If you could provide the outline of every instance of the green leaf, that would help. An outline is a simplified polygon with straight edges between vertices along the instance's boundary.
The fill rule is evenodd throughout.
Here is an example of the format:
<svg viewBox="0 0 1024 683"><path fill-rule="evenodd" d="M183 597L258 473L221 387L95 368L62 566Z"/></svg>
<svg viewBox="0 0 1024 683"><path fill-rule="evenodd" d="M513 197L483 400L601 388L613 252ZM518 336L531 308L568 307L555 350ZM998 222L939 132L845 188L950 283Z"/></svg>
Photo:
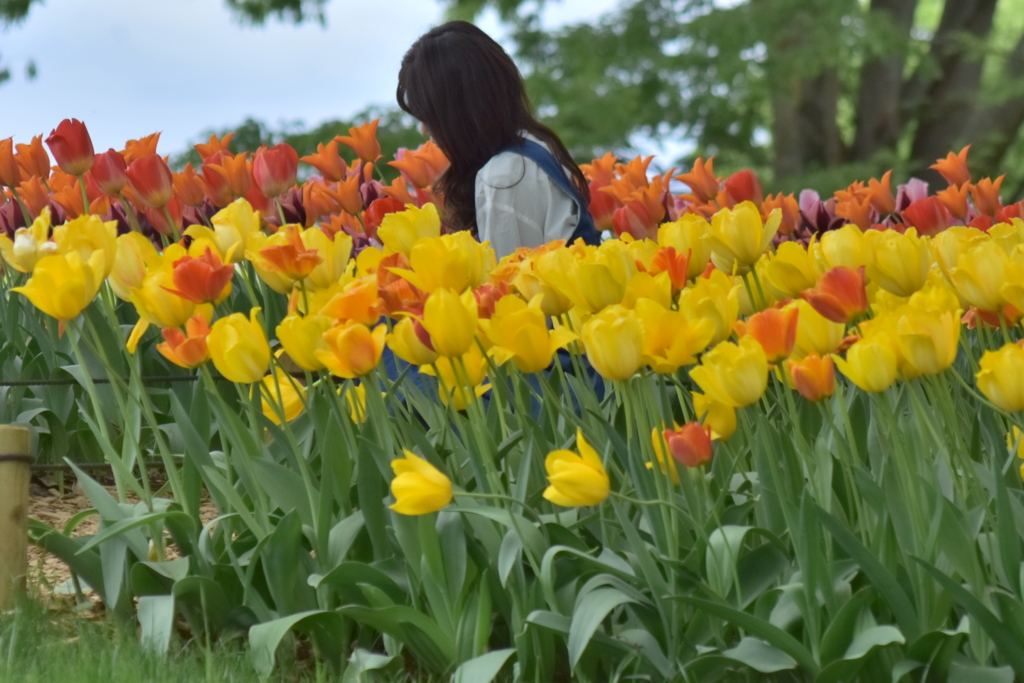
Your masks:
<svg viewBox="0 0 1024 683"><path fill-rule="evenodd" d="M59 558L67 564L71 571L98 593L103 600L107 602L103 579L103 569L98 552L92 551L80 553L81 547L88 540L89 536L72 538L61 533L42 522L34 519L29 519L28 528L29 539L36 545Z"/></svg>
<svg viewBox="0 0 1024 683"><path fill-rule="evenodd" d="M172 593L178 605L184 608L194 630L209 628L210 632L215 636L219 634L231 609L221 584L209 578L198 576L190 576L177 581L172 588Z"/></svg>
<svg viewBox="0 0 1024 683"><path fill-rule="evenodd" d="M570 666L574 670L595 631L600 627L601 623L615 607L627 603L635 602L632 598L616 588L598 588L585 596L577 606L574 612L567 642Z"/></svg>
<svg viewBox="0 0 1024 683"><path fill-rule="evenodd" d="M406 594L392 578L377 568L360 562L349 561L341 563L330 572L322 577L310 576L310 581L317 589L321 586L330 586L348 603L359 603L363 601L362 593L358 588L359 584L367 584L373 586L387 595L391 602L398 603L404 602L407 598Z"/></svg>
<svg viewBox="0 0 1024 683"><path fill-rule="evenodd" d="M307 612L315 608L317 604L315 593L307 583L308 574L307 565L309 558L308 552L302 547L302 532L301 523L297 514L293 511L281 519L276 528L265 540L265 544L259 554L269 590L274 600L276 610L280 614Z"/></svg>
<svg viewBox="0 0 1024 683"><path fill-rule="evenodd" d="M758 636L795 659L810 675L817 675L818 667L811 652L791 635L758 617L722 604L702 599L684 596L675 598L689 605L723 619L732 625L743 629Z"/></svg>
<svg viewBox="0 0 1024 683"><path fill-rule="evenodd" d="M968 611L994 642L1001 655L1009 664L1020 678L1024 678L1024 646L1016 638L1010 629L1004 624L976 597L951 578L932 565L915 556L914 559L943 586L952 596L955 601Z"/></svg>
<svg viewBox="0 0 1024 683"><path fill-rule="evenodd" d="M340 607L340 613L407 644L422 664L438 673L445 673L454 662L456 649L452 635L443 631L434 620L417 610L401 605L396 605L374 608L355 605Z"/></svg>
<svg viewBox="0 0 1024 683"><path fill-rule="evenodd" d="M399 655L391 656L374 653L358 647L351 655L343 677L341 683L363 683L368 679L362 674L372 671L388 670L392 674L397 675L401 669L402 659Z"/></svg>
<svg viewBox="0 0 1024 683"><path fill-rule="evenodd" d="M251 461L257 480L269 496L274 505L278 507L286 514L295 510L299 515L303 524L313 527L313 514L310 506L312 498L303 481L302 477L291 470L277 463L264 459L252 459Z"/></svg>
<svg viewBox="0 0 1024 683"><path fill-rule="evenodd" d="M329 566L334 567L342 563L362 529L364 525L363 516L359 510L342 519L330 530L328 544Z"/></svg>
<svg viewBox="0 0 1024 683"><path fill-rule="evenodd" d="M726 657L741 663L761 673L771 673L795 668L797 664L796 660L781 650L762 640L750 637L743 637L737 646L721 653Z"/></svg>
<svg viewBox="0 0 1024 683"><path fill-rule="evenodd" d="M714 530L709 537L707 551L705 559L706 574L710 589L716 594L722 598L726 597L734 586L736 581L736 567L744 539L747 533L753 527L743 526L725 525Z"/></svg>
<svg viewBox="0 0 1024 683"><path fill-rule="evenodd" d="M452 677L452 683L491 683L511 656L516 652L515 648L509 648L492 651L462 663Z"/></svg>
<svg viewBox="0 0 1024 683"><path fill-rule="evenodd" d="M259 675L265 678L271 674L274 668L276 651L282 638L292 629L308 633L318 641L321 655L337 667L340 662L341 653L336 645L342 639L345 626L343 617L338 612L310 611L291 615L253 626L249 630L249 643L250 657L254 667Z"/></svg>
<svg viewBox="0 0 1024 683"><path fill-rule="evenodd" d="M999 558L1008 582L1016 595L1021 596L1020 574L1021 560L1020 539L1015 522L1004 477L996 475L996 500L997 506L996 523L999 551Z"/></svg>
<svg viewBox="0 0 1024 683"><path fill-rule="evenodd" d="M1009 667L1001 667L997 668L981 666L967 661L953 661L950 666L948 683L1013 683L1015 679L1013 669Z"/></svg>
<svg viewBox="0 0 1024 683"><path fill-rule="evenodd" d="M175 598L170 595L141 596L138 600L138 619L141 631L140 639L143 647L162 655L167 653L174 628L175 606Z"/></svg>
<svg viewBox="0 0 1024 683"><path fill-rule="evenodd" d="M838 659L844 655L853 639L858 619L864 606L870 603L875 594L872 588L866 587L857 592L841 607L839 611L831 621L823 636L819 649L819 655L822 662L826 664Z"/></svg>

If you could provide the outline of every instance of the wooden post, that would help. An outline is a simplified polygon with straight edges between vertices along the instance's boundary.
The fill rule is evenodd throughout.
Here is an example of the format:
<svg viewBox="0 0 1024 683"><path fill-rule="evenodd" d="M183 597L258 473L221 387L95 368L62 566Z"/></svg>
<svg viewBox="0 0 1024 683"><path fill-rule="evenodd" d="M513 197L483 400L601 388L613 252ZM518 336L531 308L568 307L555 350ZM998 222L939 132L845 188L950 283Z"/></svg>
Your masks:
<svg viewBox="0 0 1024 683"><path fill-rule="evenodd" d="M0 425L0 609L11 608L16 594L24 593L27 568L27 528L31 454L31 437L28 428L8 425Z"/></svg>

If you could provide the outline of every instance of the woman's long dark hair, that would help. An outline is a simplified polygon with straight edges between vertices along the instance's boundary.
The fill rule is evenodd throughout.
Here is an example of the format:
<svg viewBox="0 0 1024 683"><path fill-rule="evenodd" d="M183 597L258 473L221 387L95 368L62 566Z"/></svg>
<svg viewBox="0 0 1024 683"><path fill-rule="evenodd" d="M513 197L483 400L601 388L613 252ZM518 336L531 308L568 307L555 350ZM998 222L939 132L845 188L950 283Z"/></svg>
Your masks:
<svg viewBox="0 0 1024 683"><path fill-rule="evenodd" d="M434 140L448 157L452 165L438 180L434 190L443 197L446 222L455 229L472 229L476 227L475 200L475 177L481 166L503 149L521 143L524 130L545 142L561 166L568 168L585 207L589 202L589 192L585 177L557 135L533 116L522 78L513 61L500 45L473 24L462 21L451 21L431 29L413 44L403 58L398 80L397 101L401 108L425 124Z"/></svg>

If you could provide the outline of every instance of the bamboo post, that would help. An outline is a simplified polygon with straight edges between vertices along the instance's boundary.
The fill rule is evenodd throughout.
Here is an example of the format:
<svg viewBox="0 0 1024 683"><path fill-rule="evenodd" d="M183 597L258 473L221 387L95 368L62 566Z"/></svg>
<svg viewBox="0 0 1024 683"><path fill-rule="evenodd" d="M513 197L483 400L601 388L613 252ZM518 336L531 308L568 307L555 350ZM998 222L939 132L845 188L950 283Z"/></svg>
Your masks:
<svg viewBox="0 0 1024 683"><path fill-rule="evenodd" d="M28 428L9 425L0 425L0 609L6 609L12 606L15 596L24 592L27 569L27 518L29 495L31 452L31 438Z"/></svg>

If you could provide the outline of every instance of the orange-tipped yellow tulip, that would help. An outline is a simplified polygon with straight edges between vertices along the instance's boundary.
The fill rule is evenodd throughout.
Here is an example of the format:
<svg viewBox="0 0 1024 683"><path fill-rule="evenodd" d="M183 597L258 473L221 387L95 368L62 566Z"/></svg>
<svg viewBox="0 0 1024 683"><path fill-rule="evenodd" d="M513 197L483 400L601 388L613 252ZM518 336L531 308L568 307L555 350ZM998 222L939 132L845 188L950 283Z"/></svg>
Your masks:
<svg viewBox="0 0 1024 683"><path fill-rule="evenodd" d="M735 433L737 426L736 410L731 406L715 400L709 396L696 392L691 392L695 414L701 423L711 428L711 435L713 440L727 440Z"/></svg>
<svg viewBox="0 0 1024 683"><path fill-rule="evenodd" d="M712 217L710 242L712 254L711 258L716 267L729 274L740 275L747 273L750 269L761 257L771 243L782 219L782 211L774 210L763 224L760 212L751 201L740 202L734 209L721 209Z"/></svg>
<svg viewBox="0 0 1024 683"><path fill-rule="evenodd" d="M411 254L414 245L423 238L440 236L440 218L434 203L429 203L418 209L413 205L407 205L405 211L387 214L376 232L386 248L392 252L398 252L408 258Z"/></svg>
<svg viewBox="0 0 1024 683"><path fill-rule="evenodd" d="M76 318L94 299L104 279L105 258L102 250L93 252L87 261L83 261L77 251L42 258L36 263L31 277L24 286L12 288L11 291L23 294L40 310L57 319L66 320Z"/></svg>
<svg viewBox="0 0 1024 683"><path fill-rule="evenodd" d="M556 351L576 339L576 335L564 329L548 330L546 319L541 310L541 297L536 298L528 304L515 295L507 295L498 300L493 317L480 323L493 343L489 353L499 365L511 360L522 373L538 373L549 366Z"/></svg>
<svg viewBox="0 0 1024 683"><path fill-rule="evenodd" d="M980 369L976 376L977 388L999 409L1008 412L1018 412L1024 410L1024 348L1017 344L1007 344L996 351L985 351L980 360Z"/></svg>
<svg viewBox="0 0 1024 683"><path fill-rule="evenodd" d="M884 333L876 333L853 344L847 352L845 360L838 356L833 356L836 365L843 374L861 389L870 393L876 393L884 391L896 381L898 374L898 358L891 339Z"/></svg>
<svg viewBox="0 0 1024 683"><path fill-rule="evenodd" d="M837 266L825 273L819 281L817 287L802 293L802 297L821 315L834 322L845 323L867 312L868 302L864 272L864 267L854 270L844 266Z"/></svg>
<svg viewBox="0 0 1024 683"><path fill-rule="evenodd" d="M477 305L476 300L471 291L467 291L461 296L447 289L439 289L432 293L425 304L422 325L429 334L432 347L440 355L449 358L463 356L474 344L478 326Z"/></svg>
<svg viewBox="0 0 1024 683"><path fill-rule="evenodd" d="M173 292L175 288L173 263L186 255L184 249L177 243L165 249L160 261L152 266L146 273L140 285L130 290L129 301L133 303L141 320L165 328L180 327L196 313L197 307L195 302L181 297Z"/></svg>
<svg viewBox="0 0 1024 683"><path fill-rule="evenodd" d="M316 356L317 350L328 351L327 346L322 336L332 327L332 322L329 318L319 315L312 315L302 316L295 314L290 314L283 319L276 329L277 338L288 357L298 366L304 370L314 372L324 369L324 365Z"/></svg>
<svg viewBox="0 0 1024 683"><path fill-rule="evenodd" d="M314 250L320 258L320 262L309 273L306 279L306 285L310 288L327 288L341 279L348 269L352 250L352 238L347 234L340 232L331 237L319 229L306 229L301 234L301 239L306 249Z"/></svg>
<svg viewBox="0 0 1024 683"><path fill-rule="evenodd" d="M319 314L336 320L350 320L367 325L374 323L381 317L381 305L377 278L371 275L360 278L344 285L342 291L336 294L320 309Z"/></svg>
<svg viewBox="0 0 1024 683"><path fill-rule="evenodd" d="M589 361L602 377L615 381L623 381L634 375L644 363L644 331L640 320L635 313L619 305L615 305L607 308L592 317L584 324L581 335Z"/></svg>
<svg viewBox="0 0 1024 683"><path fill-rule="evenodd" d="M391 483L391 492L396 501L389 508L400 514L413 516L426 514L440 510L451 502L453 495L452 484L448 477L435 467L409 450L403 449L404 458L394 460L390 463L396 476Z"/></svg>
<svg viewBox="0 0 1024 683"><path fill-rule="evenodd" d="M819 401L829 397L834 393L835 385L834 364L830 356L821 357L813 354L798 360L790 360L787 364L794 388L806 399L813 402Z"/></svg>
<svg viewBox="0 0 1024 683"><path fill-rule="evenodd" d="M299 416L305 408L306 391L304 387L300 385L281 368L276 368L273 375L267 375L260 381L262 412L274 425L280 425L282 414L285 422L290 422Z"/></svg>
<svg viewBox="0 0 1024 683"><path fill-rule="evenodd" d="M327 349L317 349L313 355L334 375L350 379L366 375L378 365L384 348L384 340L387 330L385 325L379 325L371 331L367 326L351 321L346 321L330 329L322 335Z"/></svg>
<svg viewBox="0 0 1024 683"><path fill-rule="evenodd" d="M577 448L580 454L567 450L557 450L548 454L545 463L549 484L543 494L544 498L557 505L565 507L577 507L598 505L608 497L610 490L610 480L596 451L586 441L581 430L577 429Z"/></svg>
<svg viewBox="0 0 1024 683"><path fill-rule="evenodd" d="M764 350L758 342L750 337L742 337L737 344L726 342L720 343L704 355L700 365L690 371L690 376L706 394L714 400L736 408L744 407L757 401L765 393L768 376L768 362Z"/></svg>
<svg viewBox="0 0 1024 683"><path fill-rule="evenodd" d="M218 371L229 380L238 383L251 384L262 380L268 369L271 353L263 329L258 320L259 308L253 308L248 319L242 313L234 313L215 322L207 339L207 343L213 363Z"/></svg>

